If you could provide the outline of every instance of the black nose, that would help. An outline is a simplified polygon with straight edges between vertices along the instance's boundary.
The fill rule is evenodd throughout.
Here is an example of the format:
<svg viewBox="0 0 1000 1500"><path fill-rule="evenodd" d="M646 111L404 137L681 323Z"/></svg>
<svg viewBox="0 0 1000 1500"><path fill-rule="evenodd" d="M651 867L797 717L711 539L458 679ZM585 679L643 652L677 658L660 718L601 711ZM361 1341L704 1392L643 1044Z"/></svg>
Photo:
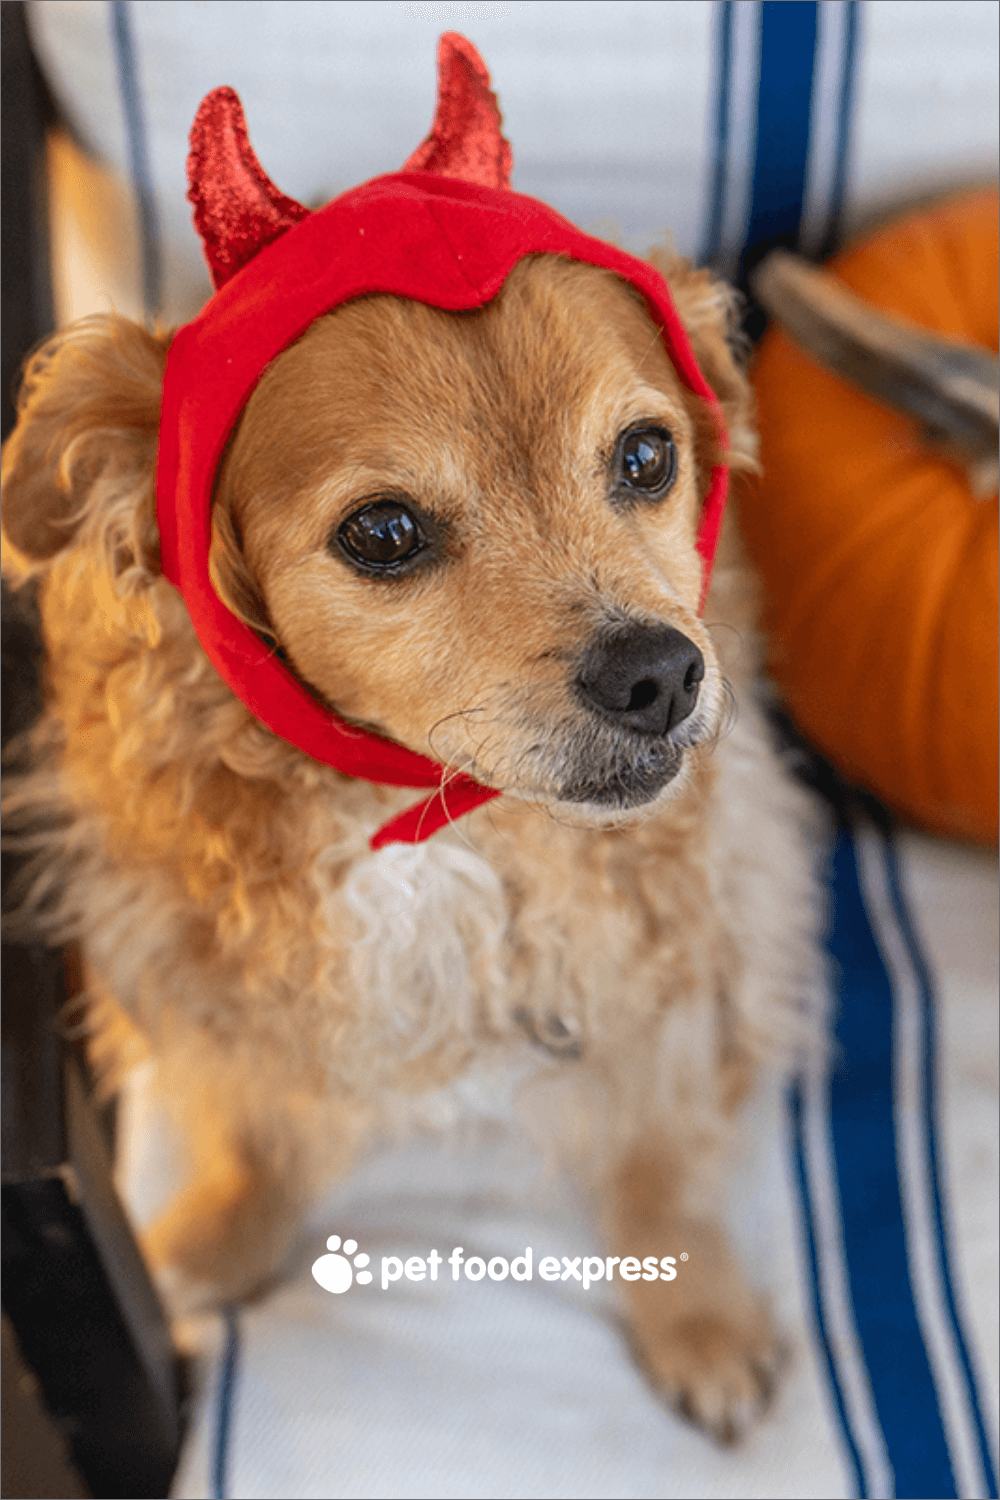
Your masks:
<svg viewBox="0 0 1000 1500"><path fill-rule="evenodd" d="M576 685L587 703L613 718L621 727L648 734L665 735L691 714L705 673L702 653L692 641L672 627L635 625L593 644L586 654Z"/></svg>

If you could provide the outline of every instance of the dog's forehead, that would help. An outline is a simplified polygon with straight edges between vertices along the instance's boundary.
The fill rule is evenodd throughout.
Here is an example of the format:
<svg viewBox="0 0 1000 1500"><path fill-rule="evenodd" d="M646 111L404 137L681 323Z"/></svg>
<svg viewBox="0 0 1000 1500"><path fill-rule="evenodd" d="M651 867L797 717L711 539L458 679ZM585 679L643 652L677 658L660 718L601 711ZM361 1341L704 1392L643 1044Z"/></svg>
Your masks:
<svg viewBox="0 0 1000 1500"><path fill-rule="evenodd" d="M388 470L404 458L419 462L431 438L438 463L452 449L468 463L477 453L484 463L545 457L539 445L555 446L563 462L571 451L606 444L621 424L644 415L664 414L684 421L684 392L640 296L610 272L542 255L520 263L491 304L470 312L445 312L400 297L372 296L355 300L315 323L298 347L279 360L274 374L298 388L294 420L316 431L329 430L331 463L382 462Z"/></svg>

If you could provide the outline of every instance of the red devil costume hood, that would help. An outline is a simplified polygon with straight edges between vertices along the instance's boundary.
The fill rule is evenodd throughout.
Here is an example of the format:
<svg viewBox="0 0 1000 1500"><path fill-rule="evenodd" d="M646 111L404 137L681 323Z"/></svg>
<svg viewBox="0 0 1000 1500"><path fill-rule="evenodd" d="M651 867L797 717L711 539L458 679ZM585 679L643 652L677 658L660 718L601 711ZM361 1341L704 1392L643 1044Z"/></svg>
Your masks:
<svg viewBox="0 0 1000 1500"><path fill-rule="evenodd" d="M398 173L373 179L313 213L276 190L250 148L240 100L230 88L217 88L202 101L191 132L188 192L216 290L198 318L177 331L169 350L164 383L156 485L163 574L181 591L202 646L224 681L262 723L313 758L349 776L387 785L434 789L433 794L377 831L371 845L418 841L499 793L374 733L351 726L322 705L215 593L208 574L212 499L224 447L265 368L321 315L364 293L395 294L447 311L481 307L498 293L515 264L530 253L556 254L614 271L642 293L675 369L688 389L715 405L662 277L651 266L581 232L550 208L508 188L511 156L485 66L470 42L449 33L439 43L439 98L432 132ZM727 473L721 465L713 471L697 534L707 584L725 505Z"/></svg>

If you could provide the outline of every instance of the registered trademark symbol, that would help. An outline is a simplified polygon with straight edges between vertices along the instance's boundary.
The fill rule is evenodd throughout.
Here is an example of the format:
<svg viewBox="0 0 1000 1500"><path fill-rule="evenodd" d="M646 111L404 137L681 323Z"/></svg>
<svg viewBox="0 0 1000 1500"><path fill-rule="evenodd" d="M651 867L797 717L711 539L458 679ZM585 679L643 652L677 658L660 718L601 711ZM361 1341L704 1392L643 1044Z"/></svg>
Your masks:
<svg viewBox="0 0 1000 1500"><path fill-rule="evenodd" d="M681 1261L686 1261L690 1258L687 1253L681 1253L679 1257Z"/></svg>

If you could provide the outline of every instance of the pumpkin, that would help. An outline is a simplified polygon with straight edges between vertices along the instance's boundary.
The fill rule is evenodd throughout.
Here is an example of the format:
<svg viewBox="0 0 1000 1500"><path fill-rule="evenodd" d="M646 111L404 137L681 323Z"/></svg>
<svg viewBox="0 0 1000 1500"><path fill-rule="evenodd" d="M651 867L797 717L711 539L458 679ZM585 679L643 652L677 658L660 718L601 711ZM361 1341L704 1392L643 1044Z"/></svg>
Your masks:
<svg viewBox="0 0 1000 1500"><path fill-rule="evenodd" d="M847 778L871 791L904 818L942 834L984 841L997 839L998 501L974 497L962 468L929 446L917 422L887 409L816 364L774 327L763 339L753 373L759 406L763 475L745 499L741 515L746 544L764 580L771 671L798 726ZM998 202L996 190L967 194L896 222L835 259L826 268L857 295L886 313L996 351L998 315Z"/></svg>

